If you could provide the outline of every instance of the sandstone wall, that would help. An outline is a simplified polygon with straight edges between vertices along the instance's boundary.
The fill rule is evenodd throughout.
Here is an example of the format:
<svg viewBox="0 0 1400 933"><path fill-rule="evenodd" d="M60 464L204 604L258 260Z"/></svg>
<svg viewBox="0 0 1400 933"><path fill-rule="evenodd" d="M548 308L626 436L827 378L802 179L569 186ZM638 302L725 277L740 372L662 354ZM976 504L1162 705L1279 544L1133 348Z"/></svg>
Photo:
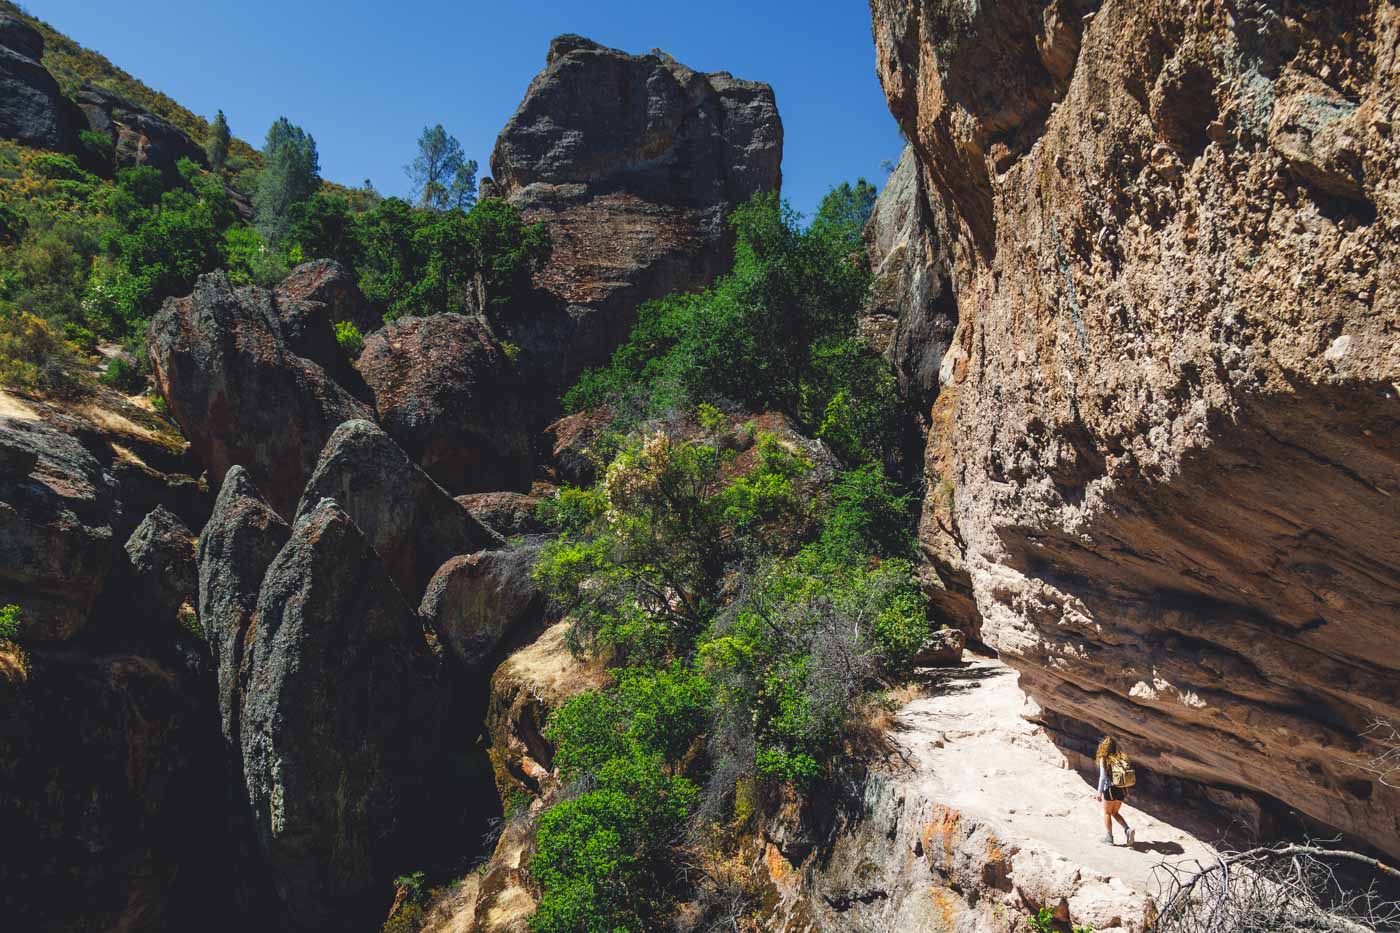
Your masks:
<svg viewBox="0 0 1400 933"><path fill-rule="evenodd" d="M936 224L950 236L948 264L959 328L943 364L929 442L930 490L922 532L936 571L971 580L981 637L1017 668L1064 742L1082 745L1103 729L1118 733L1143 766L1172 775L1265 795L1393 853L1400 853L1400 792L1370 780L1361 733L1373 716L1400 719L1400 385L1400 278L1400 146L1393 129L1399 79L1400 9L1387 2L1164 2L871 0L878 70L893 112L914 146Z"/></svg>

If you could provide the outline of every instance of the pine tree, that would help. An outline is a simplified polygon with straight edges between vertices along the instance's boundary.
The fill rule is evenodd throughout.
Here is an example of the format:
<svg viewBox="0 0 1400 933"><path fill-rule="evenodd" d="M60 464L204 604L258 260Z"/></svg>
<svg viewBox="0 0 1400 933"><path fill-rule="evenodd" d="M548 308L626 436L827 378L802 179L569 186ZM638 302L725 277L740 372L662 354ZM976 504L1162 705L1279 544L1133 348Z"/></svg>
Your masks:
<svg viewBox="0 0 1400 933"><path fill-rule="evenodd" d="M476 178L479 164L474 160L466 160L457 171L450 189L450 201L458 210L469 211L474 207L477 201L477 183Z"/></svg>
<svg viewBox="0 0 1400 933"><path fill-rule="evenodd" d="M421 207L443 211L452 208L469 209L476 201L476 162L464 159L462 147L457 139L446 132L442 124L429 128L425 127L418 141L418 156L404 169L413 183Z"/></svg>
<svg viewBox="0 0 1400 933"><path fill-rule="evenodd" d="M210 127L206 144L206 151L211 169L216 172L220 172L224 169L227 159L230 142L230 130L223 111L219 110Z"/></svg>
<svg viewBox="0 0 1400 933"><path fill-rule="evenodd" d="M309 198L320 187L319 160L314 138L282 116L269 130L263 152L264 164L254 196L256 224L263 236L271 242L277 242L285 235L290 219L291 207Z"/></svg>

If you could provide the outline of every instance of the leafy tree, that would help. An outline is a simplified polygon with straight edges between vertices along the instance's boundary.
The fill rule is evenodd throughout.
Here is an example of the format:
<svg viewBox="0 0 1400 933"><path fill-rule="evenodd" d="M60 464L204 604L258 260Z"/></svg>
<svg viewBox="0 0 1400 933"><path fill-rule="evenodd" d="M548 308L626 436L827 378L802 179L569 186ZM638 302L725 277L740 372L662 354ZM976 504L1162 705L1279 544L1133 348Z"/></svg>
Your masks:
<svg viewBox="0 0 1400 933"><path fill-rule="evenodd" d="M211 169L215 172L222 172L227 162L231 137L229 126L223 111L219 110L210 126L205 148Z"/></svg>
<svg viewBox="0 0 1400 933"><path fill-rule="evenodd" d="M489 198L476 204L467 215L467 233L472 264L482 278L484 290L483 303L505 303L528 287L531 275L548 261L552 251L552 241L545 223L526 224L518 210L504 200Z"/></svg>
<svg viewBox="0 0 1400 933"><path fill-rule="evenodd" d="M310 198L319 186L319 159L314 138L302 129L291 124L285 117L280 117L269 130L263 152L264 167L259 175L254 196L254 205L258 229L268 241L278 243L284 238L291 221L291 210L293 206Z"/></svg>
<svg viewBox="0 0 1400 933"><path fill-rule="evenodd" d="M290 217L289 239L300 246L303 256L307 259L335 259L354 269L360 264L362 257L359 234L349 202L342 196L318 192L305 201L293 206Z"/></svg>
<svg viewBox="0 0 1400 933"><path fill-rule="evenodd" d="M812 225L820 233L823 228L828 229L838 237L843 238L854 249L860 249L863 231L873 211L879 190L860 177L854 185L846 181L831 189L820 204Z"/></svg>
<svg viewBox="0 0 1400 933"><path fill-rule="evenodd" d="M769 438L760 439L757 463L743 478L726 475L734 454L711 444L676 439L659 433L627 444L609 466L603 481L593 491L572 490L561 513L574 527L546 547L535 569L535 578L576 620L570 636L576 647L593 647L626 659L654 660L678 656L690 648L718 609L720 582L726 566L743 554L750 542L763 540L763 525L801 517L794 481L811 466Z"/></svg>
<svg viewBox="0 0 1400 933"><path fill-rule="evenodd" d="M479 203L470 212L417 210L401 199L389 198L356 219L359 280L367 296L385 309L386 318L466 310L490 302L504 302L528 284L530 272L547 259L551 244L544 224L525 225L516 208L493 198Z"/></svg>
<svg viewBox="0 0 1400 933"><path fill-rule="evenodd" d="M447 133L442 124L431 127L425 127L418 141L418 155L405 169L411 180L421 207L437 210L457 209L468 210L476 203L477 162L465 159L459 140Z"/></svg>
<svg viewBox="0 0 1400 933"><path fill-rule="evenodd" d="M160 174L146 167L121 171L111 202L118 227L105 238L105 261L95 264L84 299L84 313L99 331L119 338L139 331L166 297L188 293L199 275L224 265L229 255L225 249L225 231L237 222L237 213L218 177L202 173L191 161L182 160L179 167L186 186L163 190Z"/></svg>

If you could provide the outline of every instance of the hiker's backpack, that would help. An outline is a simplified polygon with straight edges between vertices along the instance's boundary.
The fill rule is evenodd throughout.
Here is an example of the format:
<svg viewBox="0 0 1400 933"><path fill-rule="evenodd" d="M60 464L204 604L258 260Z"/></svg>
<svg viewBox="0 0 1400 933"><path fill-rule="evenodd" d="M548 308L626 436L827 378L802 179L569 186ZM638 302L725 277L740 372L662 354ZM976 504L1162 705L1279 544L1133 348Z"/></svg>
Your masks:
<svg viewBox="0 0 1400 933"><path fill-rule="evenodd" d="M1119 755L1111 758L1109 762L1110 777L1114 787L1121 788L1126 788L1134 786L1136 781L1135 773L1126 757Z"/></svg>

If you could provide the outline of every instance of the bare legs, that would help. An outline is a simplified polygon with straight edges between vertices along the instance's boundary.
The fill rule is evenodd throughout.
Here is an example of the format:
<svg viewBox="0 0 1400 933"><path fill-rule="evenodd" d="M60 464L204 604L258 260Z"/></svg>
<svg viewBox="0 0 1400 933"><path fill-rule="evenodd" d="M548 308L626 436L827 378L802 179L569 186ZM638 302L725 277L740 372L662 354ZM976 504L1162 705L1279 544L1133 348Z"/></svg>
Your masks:
<svg viewBox="0 0 1400 933"><path fill-rule="evenodd" d="M1111 839L1114 819L1123 827L1125 834L1130 832L1129 826L1120 812L1122 805L1122 801L1104 799L1103 804L1104 821L1106 834Z"/></svg>

